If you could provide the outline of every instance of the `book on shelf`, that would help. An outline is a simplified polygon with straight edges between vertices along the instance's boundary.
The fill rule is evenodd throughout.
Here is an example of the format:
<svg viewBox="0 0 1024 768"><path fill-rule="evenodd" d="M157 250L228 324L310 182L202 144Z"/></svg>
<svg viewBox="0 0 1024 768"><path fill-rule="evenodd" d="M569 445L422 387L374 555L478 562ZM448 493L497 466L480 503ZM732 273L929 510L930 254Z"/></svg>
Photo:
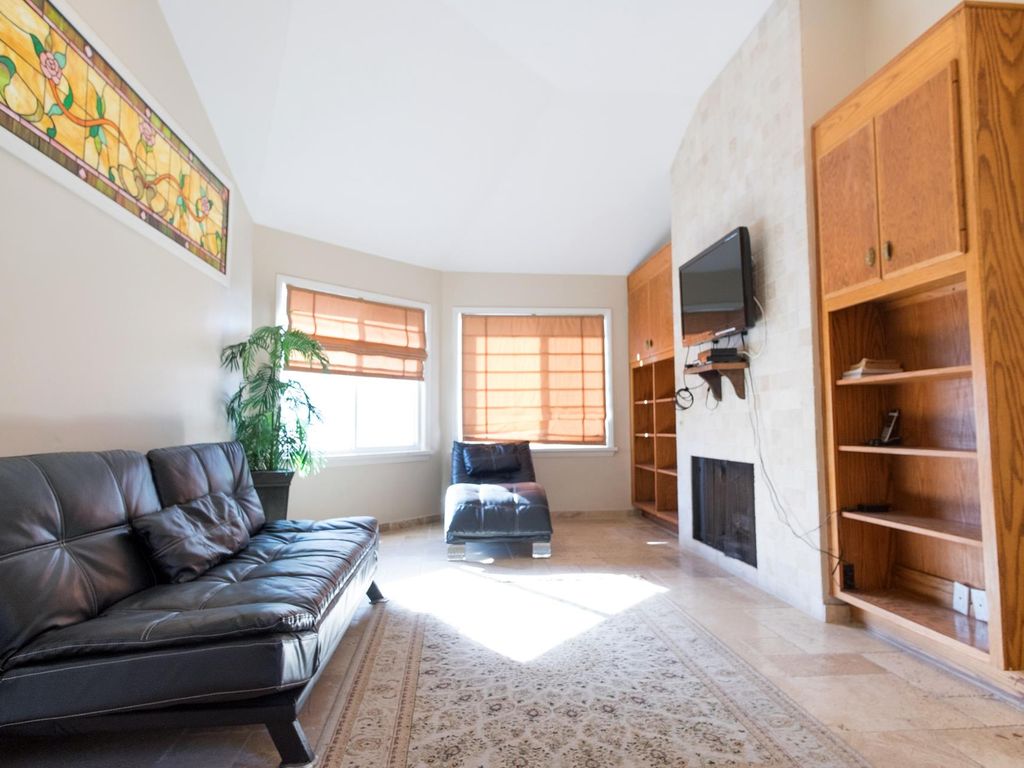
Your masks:
<svg viewBox="0 0 1024 768"><path fill-rule="evenodd" d="M843 375L843 379L853 379L868 376L890 374L904 372L901 365L898 360L864 358L846 370Z"/></svg>

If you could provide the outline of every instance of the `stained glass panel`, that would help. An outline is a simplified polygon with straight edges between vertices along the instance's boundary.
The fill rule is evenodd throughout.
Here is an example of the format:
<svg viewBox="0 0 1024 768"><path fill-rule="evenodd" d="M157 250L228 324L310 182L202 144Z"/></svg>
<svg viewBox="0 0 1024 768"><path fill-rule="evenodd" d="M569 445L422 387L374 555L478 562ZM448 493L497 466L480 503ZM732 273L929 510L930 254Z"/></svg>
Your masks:
<svg viewBox="0 0 1024 768"><path fill-rule="evenodd" d="M0 0L0 126L18 137L223 274L227 269L229 190L100 55L48 0Z"/></svg>

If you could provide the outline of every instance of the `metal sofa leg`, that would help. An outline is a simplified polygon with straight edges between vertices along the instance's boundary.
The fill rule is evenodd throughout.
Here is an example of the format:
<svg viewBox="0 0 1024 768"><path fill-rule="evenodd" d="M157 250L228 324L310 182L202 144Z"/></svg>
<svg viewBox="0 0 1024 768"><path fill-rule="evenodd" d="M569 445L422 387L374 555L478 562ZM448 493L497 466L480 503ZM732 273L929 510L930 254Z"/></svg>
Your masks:
<svg viewBox="0 0 1024 768"><path fill-rule="evenodd" d="M450 561L464 561L466 558L466 545L464 544L449 544L447 548L447 559Z"/></svg>
<svg viewBox="0 0 1024 768"><path fill-rule="evenodd" d="M388 598L384 596L374 580L370 585L366 592L366 594L371 604L375 605L380 603L387 602Z"/></svg>
<svg viewBox="0 0 1024 768"><path fill-rule="evenodd" d="M549 540L545 542L532 542L532 558L551 558L551 544Z"/></svg>
<svg viewBox="0 0 1024 768"><path fill-rule="evenodd" d="M300 723L296 720L290 721L270 721L265 724L282 761L281 767L303 766L315 761L315 755L307 740Z"/></svg>

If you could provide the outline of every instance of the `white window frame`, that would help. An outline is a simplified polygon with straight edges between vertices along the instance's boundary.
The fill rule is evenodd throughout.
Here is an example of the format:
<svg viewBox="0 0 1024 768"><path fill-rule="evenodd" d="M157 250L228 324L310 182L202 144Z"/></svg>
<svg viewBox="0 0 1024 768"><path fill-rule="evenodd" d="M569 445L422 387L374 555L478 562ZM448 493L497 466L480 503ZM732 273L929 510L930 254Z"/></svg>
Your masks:
<svg viewBox="0 0 1024 768"><path fill-rule="evenodd" d="M434 365L429 354L424 363L424 377L420 391L419 403L418 448L377 449L357 449L340 453L325 454L325 463L327 467L363 464L420 461L426 460L435 453L431 448L432 434L432 421L428 406L433 401L434 389ZM409 299L381 294L288 275L278 274L276 280L276 323L288 327L287 298L288 285L345 297L420 309L424 311L424 335L428 348L431 335L431 313L429 304Z"/></svg>
<svg viewBox="0 0 1024 768"><path fill-rule="evenodd" d="M528 316L563 316L602 315L604 326L605 422L605 443L601 445L549 444L531 442L531 452L554 456L610 456L616 453L614 426L612 354L612 310L608 308L568 307L561 308L511 307L453 307L453 326L455 330L455 375L456 383L453 433L459 441L463 441L462 395L463 389L463 315Z"/></svg>

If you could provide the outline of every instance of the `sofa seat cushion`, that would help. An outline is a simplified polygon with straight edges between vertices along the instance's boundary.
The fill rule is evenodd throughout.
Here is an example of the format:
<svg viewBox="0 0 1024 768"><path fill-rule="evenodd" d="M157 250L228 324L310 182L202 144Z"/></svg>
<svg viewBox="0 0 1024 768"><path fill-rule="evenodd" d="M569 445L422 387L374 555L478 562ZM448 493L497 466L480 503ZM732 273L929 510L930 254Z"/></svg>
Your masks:
<svg viewBox="0 0 1024 768"><path fill-rule="evenodd" d="M0 738L6 726L81 715L109 713L142 707L161 707L255 697L303 685L315 674L320 654L318 633L311 631L240 637L218 642L99 656L81 656L26 665L0 675Z"/></svg>
<svg viewBox="0 0 1024 768"><path fill-rule="evenodd" d="M457 543L469 540L488 540L517 539L547 541L551 539L552 529L546 494L542 486L534 481L501 485L460 483L449 486L445 499L445 530L447 543Z"/></svg>
<svg viewBox="0 0 1024 768"><path fill-rule="evenodd" d="M378 525L374 518L348 518L322 521L279 521L266 525L240 553L187 583L157 585L117 602L96 618L41 634L6 660L6 670L51 660L191 645L277 633L315 632L334 601L364 560L377 557Z"/></svg>

